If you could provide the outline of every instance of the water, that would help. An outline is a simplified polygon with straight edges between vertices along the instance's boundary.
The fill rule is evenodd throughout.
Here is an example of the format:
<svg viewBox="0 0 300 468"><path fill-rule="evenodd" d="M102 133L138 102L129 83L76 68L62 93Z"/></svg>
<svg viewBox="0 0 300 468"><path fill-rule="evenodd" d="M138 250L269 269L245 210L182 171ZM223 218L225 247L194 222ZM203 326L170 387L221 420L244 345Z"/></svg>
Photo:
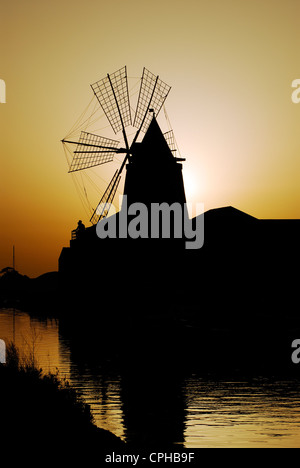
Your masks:
<svg viewBox="0 0 300 468"><path fill-rule="evenodd" d="M300 447L300 380L277 380L259 377L250 379L214 379L196 375L189 375L173 384L159 386L153 379L140 383L137 375L134 384L128 386L125 379L117 373L103 368L100 364L88 365L73 354L71 342L60 333L58 320L32 318L26 313L0 309L0 338L7 342L15 338L16 345L26 354L34 352L39 365L46 372L59 372L60 377L68 379L73 386L78 389L85 400L91 407L95 422L98 426L109 430L124 440L128 439L140 440L143 434L148 438L155 432L164 431L168 428L169 439L188 448L220 447ZM148 393L143 392L147 386Z"/></svg>
<svg viewBox="0 0 300 468"><path fill-rule="evenodd" d="M42 320L30 317L27 313L17 311L14 315L13 311L5 310L0 310L0 337L7 342L12 341L14 337L16 345L27 357L33 350L38 365L46 372L59 372L60 379L67 379L80 393L91 407L96 425L112 432L124 440L124 430L120 396L120 380L118 376L106 376L102 378L101 372L97 375L91 373L90 369L81 368L71 359L70 342L59 335L59 323L57 319L49 319Z"/></svg>
<svg viewBox="0 0 300 468"><path fill-rule="evenodd" d="M298 382L292 381L273 381L263 378L258 378L250 382L246 381L203 381L198 378L191 378L187 380L185 389L187 397L188 412L187 416L186 447L270 447L300 447L300 409L299 405L300 397L300 386Z"/></svg>

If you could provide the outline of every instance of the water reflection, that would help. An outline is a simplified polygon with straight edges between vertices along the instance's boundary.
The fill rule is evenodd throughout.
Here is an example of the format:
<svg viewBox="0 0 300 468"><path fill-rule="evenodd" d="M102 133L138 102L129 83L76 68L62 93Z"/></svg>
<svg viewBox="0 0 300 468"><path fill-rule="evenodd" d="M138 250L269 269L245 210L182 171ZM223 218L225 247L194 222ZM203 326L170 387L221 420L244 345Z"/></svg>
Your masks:
<svg viewBox="0 0 300 468"><path fill-rule="evenodd" d="M74 361L70 347L70 342L59 333L59 320L49 318L43 319L31 317L26 313L20 311L6 310L0 310L0 336L7 342L12 341L15 336L15 344L26 356L34 350L37 363L45 372L59 372L59 376L63 379L67 379L80 393L91 407L95 422L100 427L107 430L124 439L124 431L122 405L120 394L120 377L116 375L101 374L101 370L91 369L80 361Z"/></svg>
<svg viewBox="0 0 300 468"><path fill-rule="evenodd" d="M204 380L198 377L190 377L185 384L185 389L187 409L187 416L185 438L185 447L300 447L300 389L299 382L294 380L284 381L262 378L258 378L250 380L234 381L223 380L219 381L213 380Z"/></svg>
<svg viewBox="0 0 300 468"><path fill-rule="evenodd" d="M63 342L59 340L58 331L58 319L47 318L43 320L35 317L31 317L26 313L20 311L7 309L0 310L0 336L7 342L14 340L17 347L21 350L24 355L34 354L39 366L43 368L45 372L56 372L56 368L60 370L61 375L65 376L69 376L69 365L70 361L68 348Z"/></svg>
<svg viewBox="0 0 300 468"><path fill-rule="evenodd" d="M120 376L112 374L102 374L100 369L95 369L81 364L79 365L73 362L70 367L70 372L69 379L73 386L78 390L85 400L90 405L94 417L94 421L97 426L110 431L124 440L125 439L123 419L123 412L121 398L121 389Z"/></svg>
<svg viewBox="0 0 300 468"><path fill-rule="evenodd" d="M138 447L161 447L166 449L174 444L184 444L185 417L185 410L183 390L181 379L168 372L166 367L162 373L160 370L149 370L141 368L139 372L134 373L130 372L122 376L122 396L124 415L124 421L126 428L126 440Z"/></svg>
<svg viewBox="0 0 300 468"><path fill-rule="evenodd" d="M275 380L270 378L236 379L216 379L195 375L184 375L176 372L162 361L152 360L152 350L148 355L131 363L130 367L116 368L107 358L99 359L99 355L82 349L80 342L69 338L57 320L51 319L41 320L20 312L16 313L14 319L12 311L2 310L0 314L0 338L12 341L14 332L17 346L27 352L34 349L39 365L46 371L59 371L61 378L67 378L77 388L90 405L97 425L138 446L149 445L166 447L174 443L181 444L188 448L209 447L300 447L300 389L299 380Z"/></svg>

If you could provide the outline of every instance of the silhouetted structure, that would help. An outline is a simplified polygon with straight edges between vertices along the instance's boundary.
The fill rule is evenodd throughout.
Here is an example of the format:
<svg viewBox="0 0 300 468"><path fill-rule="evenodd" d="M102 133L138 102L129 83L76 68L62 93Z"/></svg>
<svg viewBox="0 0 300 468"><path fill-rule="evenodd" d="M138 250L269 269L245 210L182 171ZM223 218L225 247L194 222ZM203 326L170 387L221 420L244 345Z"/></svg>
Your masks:
<svg viewBox="0 0 300 468"><path fill-rule="evenodd" d="M174 361L180 367L237 368L245 366L258 366L263 369L290 364L290 343L294 337L294 325L299 322L294 305L298 295L295 268L300 258L299 246L300 220L259 220L232 207L225 207L211 210L189 221L195 227L199 219L204 219L204 246L198 250L186 250L185 238L128 238L121 237L101 239L96 235L96 221L114 223L118 228L123 211L105 219L122 171L126 167L124 193L128 198L128 206L139 201L149 207L152 203L185 204L185 197L181 163L174 155L159 127L155 118L170 89L149 71L144 71L135 119L138 130L131 145L128 144L125 127L131 120L128 114L126 69L117 72L92 87L115 131L122 130L126 147L118 151L112 142L111 151L100 140L93 143L85 136L78 142L74 164L81 164L86 151L99 161L110 152L125 152L125 157L120 169L114 176L91 219L94 225L85 229L81 239L72 239L69 247L63 248L59 261L60 278L65 300L62 307L65 317L69 309L74 324L76 310L90 315L96 335L99 329L110 331L108 338L102 336L102 350L115 360L128 363L132 354L131 342L139 345L133 348L142 361L152 340L156 358L164 356L169 364ZM136 142L139 131L146 131L142 142ZM113 91L108 100L103 90ZM146 341L147 330L151 330L152 336ZM90 336L94 330L84 331ZM272 348L272 359L268 354Z"/></svg>
<svg viewBox="0 0 300 468"><path fill-rule="evenodd" d="M127 197L127 204L130 205L137 202L145 204L149 209L152 203L167 203L171 205L174 203L180 203L183 207L186 202L182 173L182 166L173 155L159 127L154 116L141 143L134 143L132 150L132 156L129 163L126 167L126 176L124 189L124 193Z"/></svg>
<svg viewBox="0 0 300 468"><path fill-rule="evenodd" d="M160 229L157 239L129 239L119 234L122 214L135 203L141 203L149 209L153 203L171 205L176 202L182 208L181 217L181 226L183 225L186 198L184 188L181 162L183 158L174 157L175 147L171 132L163 134L157 123L156 118L170 90L168 85L144 68L133 125L138 127L130 146L125 128L132 123L129 100L126 66L91 86L112 127L115 132L122 131L125 148L118 148L119 142L82 131L78 143L64 138L63 143L76 143L76 148L70 167L70 172L109 162L115 153L125 154L122 164L111 180L90 220L93 225L80 232L80 240L77 231L73 232L70 247L62 250L59 261L59 270L65 282L78 291L84 292L94 290L99 281L99 273L105 271L105 291L108 291L107 279L111 278L117 267L116 262L121 265L127 276L135 286L135 292L140 291L140 287L153 281L152 272L155 266L157 278L164 278L164 269L156 266L165 258L165 265L174 264L178 259L174 258L174 250L183 249L184 238L175 239L174 231L169 232L172 239L164 239ZM124 190L126 205L120 212L109 218L108 223L117 225L117 239L99 239L96 234L96 223L106 218L117 189L122 172L126 166L126 176ZM149 237L153 223L150 211L147 220ZM126 233L133 216L129 216L125 224ZM131 260L140 255L138 266ZM137 141L141 132L145 133L141 143ZM126 281L122 281L122 288L126 289Z"/></svg>
<svg viewBox="0 0 300 468"><path fill-rule="evenodd" d="M122 131L123 138L125 147L118 148L120 141L81 131L79 141L73 141L66 138L61 141L65 144L70 143L76 145L69 172L78 171L111 162L115 154L125 154L122 164L113 176L98 205L91 216L90 221L94 226L100 220L107 216L119 184L122 172L127 162L130 164L127 168L127 179L130 185L125 188L125 194L129 195L130 203L138 197L138 201L149 200L149 182L153 166L151 159L163 156L159 163L163 169L166 163L173 164L177 158L173 157L171 151L175 151L173 138L170 131L163 137L157 127L153 118L158 115L170 91L170 87L144 67L133 124L137 130L130 145L126 131L126 127L132 124L131 112L128 92L127 71L126 66L114 73L91 85L95 95L106 115L114 132ZM152 198L155 192L159 200L174 196L171 186L163 176L165 171L162 171L161 181L157 173L153 182L159 182L155 189L151 186ZM146 162L150 175L144 174L139 183L136 176L137 171L141 177L141 169ZM141 132L148 133L141 146L137 141ZM167 140L172 149L168 149ZM147 130L151 122L151 130ZM179 199L183 201L183 193Z"/></svg>

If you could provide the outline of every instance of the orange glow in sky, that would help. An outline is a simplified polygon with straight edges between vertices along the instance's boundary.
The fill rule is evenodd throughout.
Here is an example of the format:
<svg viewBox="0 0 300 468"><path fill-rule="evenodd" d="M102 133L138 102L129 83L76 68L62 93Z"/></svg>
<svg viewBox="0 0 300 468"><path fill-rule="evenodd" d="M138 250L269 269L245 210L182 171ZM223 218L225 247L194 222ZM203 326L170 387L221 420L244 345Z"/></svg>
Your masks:
<svg viewBox="0 0 300 468"><path fill-rule="evenodd" d="M292 81L300 78L300 61L297 54L297 45L300 41L299 17L300 3L295 0L221 0L153 1L142 6L137 0L108 2L57 0L50 2L12 0L1 5L0 26L0 78L6 84L6 103L0 103L1 208L0 247L0 268L11 265L13 244L16 250L16 267L21 273L34 276L56 269L61 248L68 245L70 233L80 219L89 224L68 169L61 141L93 97L90 84L126 65L129 77L140 77L144 66L173 87L165 103L182 157L186 158L184 172L188 202L203 202L205 210L230 205L259 218L300 218L300 140L299 136L300 104L292 101ZM99 170L99 175L108 181L112 174ZM102 128L108 125L104 118Z"/></svg>

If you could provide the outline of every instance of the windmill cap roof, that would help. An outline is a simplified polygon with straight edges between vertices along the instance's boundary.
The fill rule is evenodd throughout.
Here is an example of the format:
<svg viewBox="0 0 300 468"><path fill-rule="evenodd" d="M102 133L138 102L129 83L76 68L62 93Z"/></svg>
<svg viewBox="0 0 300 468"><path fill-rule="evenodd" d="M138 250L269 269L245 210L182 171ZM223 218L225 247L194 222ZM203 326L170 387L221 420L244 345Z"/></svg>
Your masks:
<svg viewBox="0 0 300 468"><path fill-rule="evenodd" d="M175 159L161 130L154 116L153 117L147 130L141 143L134 148L139 150L139 158L145 156L151 156L151 159L159 159L159 163L174 161L175 163Z"/></svg>

